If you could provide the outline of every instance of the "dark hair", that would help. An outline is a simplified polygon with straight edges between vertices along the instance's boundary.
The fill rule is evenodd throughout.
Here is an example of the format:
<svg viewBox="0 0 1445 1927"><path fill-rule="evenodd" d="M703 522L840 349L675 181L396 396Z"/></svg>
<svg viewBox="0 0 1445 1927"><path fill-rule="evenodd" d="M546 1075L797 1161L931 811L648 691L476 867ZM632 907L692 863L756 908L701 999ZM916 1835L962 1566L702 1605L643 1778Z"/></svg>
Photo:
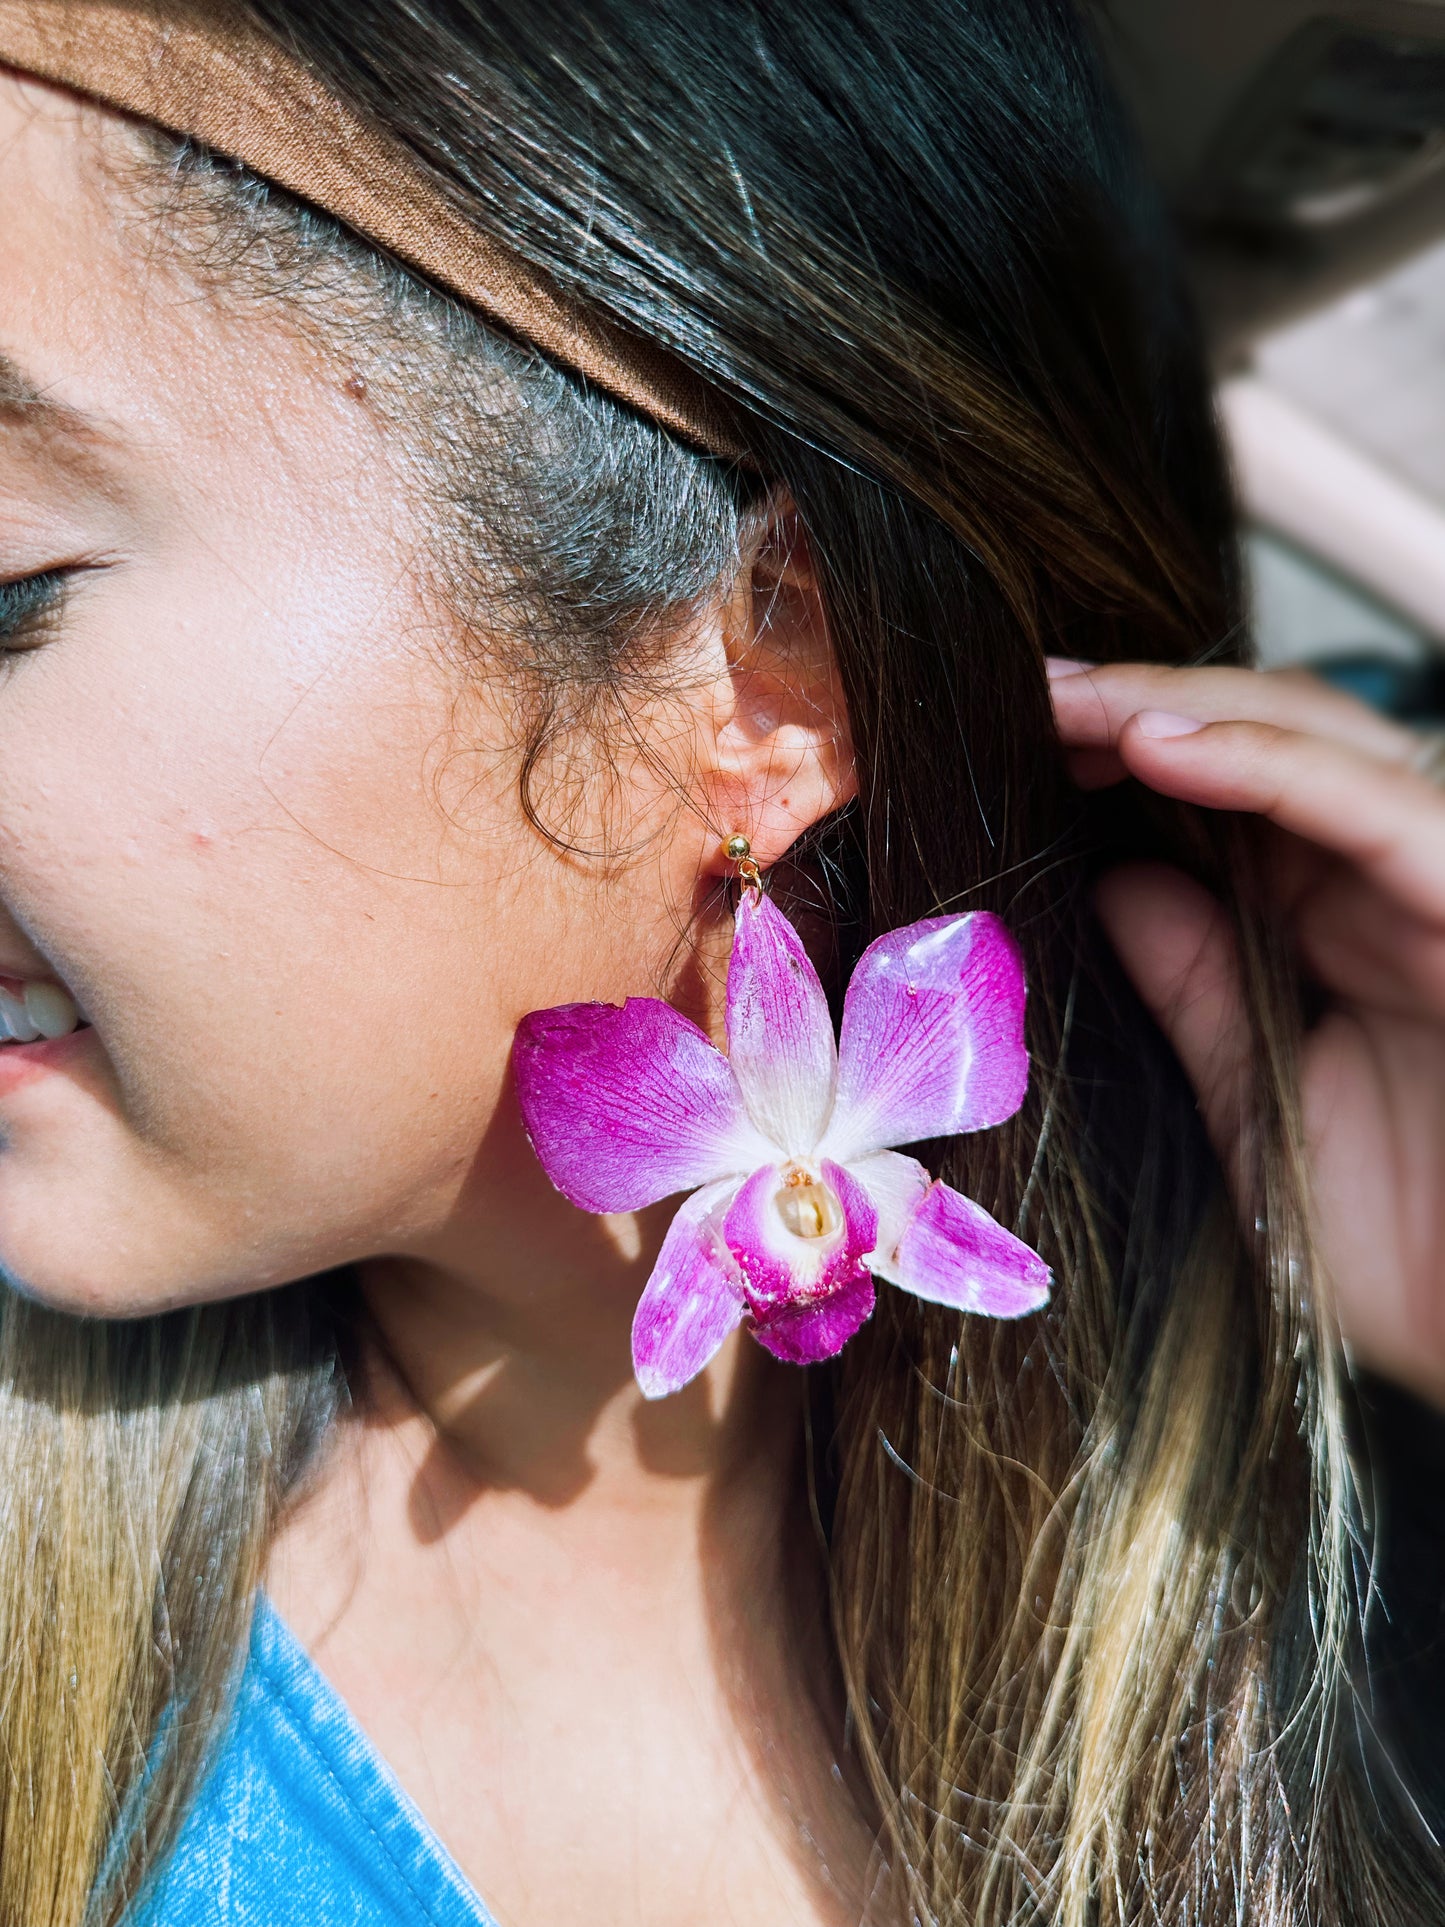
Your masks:
<svg viewBox="0 0 1445 1927"><path fill-rule="evenodd" d="M1388 1777L1371 1785L1351 1693L1359 1630L1351 1554L1356 1520L1333 1352L1308 1303L1291 1078L1292 1002L1244 830L1124 793L1089 808L1067 782L1052 731L1043 652L1167 661L1237 659L1243 650L1230 503L1196 331L1163 225L1078 14L1062 0L653 0L255 0L256 20L413 152L457 205L581 303L671 351L728 398L754 466L735 472L463 317L383 263L359 269L393 291L399 344L423 310L440 316L459 383L495 383L539 407L499 409L480 464L476 410L429 421L432 459L462 534L508 511L479 584L520 594L547 717L575 720L567 690L616 690L652 622L724 569L759 488L792 496L819 567L861 769L861 799L816 855L846 965L872 933L945 908L990 907L1007 916L1029 959L1035 1091L1009 1129L937 1148L933 1165L1043 1249L1060 1284L1048 1316L1020 1328L969 1321L892 1293L836 1365L812 1378L813 1481L830 1564L837 1662L899 1912L920 1921L1175 1922L1400 1927L1441 1876ZM1103 863L1162 852L1207 878L1234 915L1257 1038L1258 1237L1242 1240L1181 1074L1115 970L1088 913L1088 884ZM283 1492L237 1455L201 1473L232 1515L230 1576L249 1582ZM146 1700L190 1693L234 1625L224 1616ZM301 210L322 260L356 263L357 246ZM245 1307L194 1314L253 1354ZM314 1325L302 1319L295 1368L314 1420ZM172 1810L196 1768L196 1749L170 1755ZM137 1785L146 1748L115 1751L117 1781Z"/></svg>

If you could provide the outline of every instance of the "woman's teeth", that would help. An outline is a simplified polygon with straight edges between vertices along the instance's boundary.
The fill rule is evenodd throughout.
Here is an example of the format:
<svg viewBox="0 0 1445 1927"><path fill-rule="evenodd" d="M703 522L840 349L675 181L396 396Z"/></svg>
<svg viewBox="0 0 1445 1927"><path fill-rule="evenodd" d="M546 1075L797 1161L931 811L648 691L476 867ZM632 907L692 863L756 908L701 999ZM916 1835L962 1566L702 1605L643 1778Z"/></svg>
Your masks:
<svg viewBox="0 0 1445 1927"><path fill-rule="evenodd" d="M77 1029L81 1020L75 1003L66 991L54 983L27 981L19 997L0 985L0 1045L10 1042L27 1043L62 1037Z"/></svg>

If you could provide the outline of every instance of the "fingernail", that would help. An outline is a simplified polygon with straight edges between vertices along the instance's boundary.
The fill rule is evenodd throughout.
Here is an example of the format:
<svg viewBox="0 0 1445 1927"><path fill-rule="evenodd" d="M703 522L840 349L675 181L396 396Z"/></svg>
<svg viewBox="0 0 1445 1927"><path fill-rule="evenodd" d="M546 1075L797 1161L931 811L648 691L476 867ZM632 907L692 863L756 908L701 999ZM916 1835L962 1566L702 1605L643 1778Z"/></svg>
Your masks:
<svg viewBox="0 0 1445 1927"><path fill-rule="evenodd" d="M1045 660L1048 679L1052 682L1087 673L1096 668L1097 664L1084 660L1050 656L1046 656Z"/></svg>
<svg viewBox="0 0 1445 1927"><path fill-rule="evenodd" d="M1167 711L1145 710L1136 714L1134 720L1141 734L1148 738L1161 739L1180 737L1199 732L1205 725L1198 720Z"/></svg>

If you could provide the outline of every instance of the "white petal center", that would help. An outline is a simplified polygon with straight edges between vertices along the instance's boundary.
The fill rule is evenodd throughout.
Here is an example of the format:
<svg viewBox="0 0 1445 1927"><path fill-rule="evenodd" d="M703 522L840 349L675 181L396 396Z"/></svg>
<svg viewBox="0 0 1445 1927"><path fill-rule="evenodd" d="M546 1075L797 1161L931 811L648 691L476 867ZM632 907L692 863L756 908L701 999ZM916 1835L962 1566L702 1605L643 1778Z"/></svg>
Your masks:
<svg viewBox="0 0 1445 1927"><path fill-rule="evenodd" d="M844 1218L840 1202L831 1188L818 1176L804 1167L793 1166L785 1174L781 1188L774 1195L774 1206L785 1228L792 1236L811 1242L834 1238L844 1229Z"/></svg>

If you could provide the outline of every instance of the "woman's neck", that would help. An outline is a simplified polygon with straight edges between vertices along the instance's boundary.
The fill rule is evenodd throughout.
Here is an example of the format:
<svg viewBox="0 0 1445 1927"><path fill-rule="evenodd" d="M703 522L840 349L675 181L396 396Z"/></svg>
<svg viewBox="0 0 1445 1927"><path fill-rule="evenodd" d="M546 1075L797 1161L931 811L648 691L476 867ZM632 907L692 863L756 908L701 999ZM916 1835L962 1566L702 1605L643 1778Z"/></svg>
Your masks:
<svg viewBox="0 0 1445 1927"><path fill-rule="evenodd" d="M546 1507L617 1509L658 1520L687 1518L728 1492L747 1490L760 1503L777 1503L791 1485L792 1447L798 1433L801 1381L740 1337L679 1396L649 1404L632 1378L628 1337L637 1290L607 1280L589 1290L560 1290L522 1302L494 1297L469 1276L393 1262L366 1270L361 1287L374 1339L367 1399L372 1422L421 1415L463 1476L482 1488L526 1493Z"/></svg>
<svg viewBox="0 0 1445 1927"><path fill-rule="evenodd" d="M690 1887L725 1854L736 1914L754 1922L856 1919L866 1840L832 1778L841 1724L832 1696L823 1584L802 1490L802 1380L740 1336L684 1395L651 1405L630 1378L627 1330L634 1295L606 1291L498 1304L472 1280L438 1269L372 1267L362 1285L369 1320L356 1406L313 1488L282 1531L269 1578L272 1597L501 1918L682 1920L730 1917ZM597 1814L596 1828L553 1838L564 1812ZM543 1909L536 1904L541 1863L557 1870ZM608 1819L619 1771L629 1782Z"/></svg>

